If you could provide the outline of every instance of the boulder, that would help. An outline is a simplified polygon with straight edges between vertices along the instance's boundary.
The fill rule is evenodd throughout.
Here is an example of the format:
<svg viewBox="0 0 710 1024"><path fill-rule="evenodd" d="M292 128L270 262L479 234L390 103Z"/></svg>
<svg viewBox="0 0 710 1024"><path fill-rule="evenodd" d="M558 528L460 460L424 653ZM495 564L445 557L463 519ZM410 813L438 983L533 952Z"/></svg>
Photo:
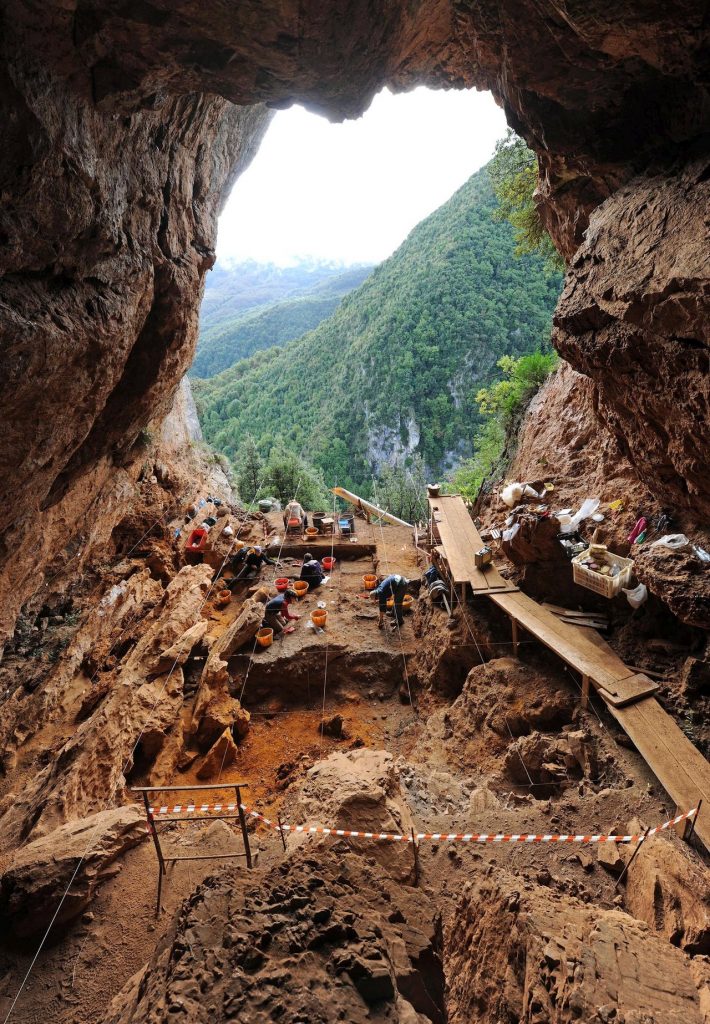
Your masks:
<svg viewBox="0 0 710 1024"><path fill-rule="evenodd" d="M693 697L710 693L710 662L692 657L688 657L682 667L680 678L681 691L688 697Z"/></svg>
<svg viewBox="0 0 710 1024"><path fill-rule="evenodd" d="M495 875L476 879L467 885L444 931L444 956L449 1024L498 1024L502 1021L524 1021L528 1024L558 1024L615 1022L669 1024L706 1024L689 957L655 935L647 925L618 910L600 910L534 885L523 887L521 878L499 870Z"/></svg>
<svg viewBox="0 0 710 1024"><path fill-rule="evenodd" d="M209 750L197 772L197 778L204 781L219 775L222 770L234 762L238 754L238 749L232 737L231 731L227 727Z"/></svg>
<svg viewBox="0 0 710 1024"><path fill-rule="evenodd" d="M185 664L193 649L202 641L209 627L209 622L205 619L201 619L186 630L176 641L154 658L149 661L147 667L149 673L160 674L168 672L176 666Z"/></svg>
<svg viewBox="0 0 710 1024"><path fill-rule="evenodd" d="M692 955L710 955L710 883L707 870L700 865L690 849L677 838L669 834L653 836L643 842L640 851L628 869L625 904L630 913L647 923L671 942Z"/></svg>
<svg viewBox="0 0 710 1024"><path fill-rule="evenodd" d="M0 880L0 917L22 939L45 931L59 906L54 926L59 929L78 916L88 905L102 881L113 876L121 867L116 862L121 855L146 837L147 831L144 811L135 804L99 812L81 820L68 823L29 844L14 854Z"/></svg>
<svg viewBox="0 0 710 1024"><path fill-rule="evenodd" d="M364 749L337 752L312 767L304 779L287 797L284 814L291 823L305 823L352 830L393 833L407 835L413 826L410 810L402 791L393 756L389 752ZM413 880L413 859L411 844L402 842L347 839L348 845L367 856L373 856L397 881L406 882ZM291 836L292 841L299 841L302 836Z"/></svg>
<svg viewBox="0 0 710 1024"><path fill-rule="evenodd" d="M646 585L650 593L657 595L681 622L703 629L710 629L710 571L707 564L699 560L690 549L675 551L663 546L651 544L633 548L634 570L638 580ZM708 547L708 543L703 540L703 546Z"/></svg>

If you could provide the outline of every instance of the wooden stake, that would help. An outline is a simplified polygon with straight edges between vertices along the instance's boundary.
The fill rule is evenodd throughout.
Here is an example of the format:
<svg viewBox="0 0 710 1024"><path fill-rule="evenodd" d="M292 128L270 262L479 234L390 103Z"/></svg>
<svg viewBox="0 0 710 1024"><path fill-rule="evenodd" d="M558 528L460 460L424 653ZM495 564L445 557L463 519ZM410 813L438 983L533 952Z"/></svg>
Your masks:
<svg viewBox="0 0 710 1024"><path fill-rule="evenodd" d="M513 617L511 617L511 625L512 639L513 653L517 658L518 650L518 625L517 620Z"/></svg>
<svg viewBox="0 0 710 1024"><path fill-rule="evenodd" d="M699 800L695 815L692 816L691 822L690 829L685 840L689 843L692 839L693 834L695 829L696 822L699 816L700 811L703 801Z"/></svg>
<svg viewBox="0 0 710 1024"><path fill-rule="evenodd" d="M411 835L414 863L414 885L417 886L419 882L420 874L418 847L414 830L412 826Z"/></svg>
<svg viewBox="0 0 710 1024"><path fill-rule="evenodd" d="M284 851L286 851L286 844L283 827L281 821L280 814L277 814L277 820L279 827L279 832L282 842Z"/></svg>
<svg viewBox="0 0 710 1024"><path fill-rule="evenodd" d="M590 683L590 677L587 675L582 675L582 687L581 706L583 710L587 710L589 707Z"/></svg>
<svg viewBox="0 0 710 1024"><path fill-rule="evenodd" d="M641 848L642 844L646 839L650 831L650 827L649 827L640 841L638 841L636 848L631 857L625 866L615 886L615 890L617 890L622 881L628 872L629 869Z"/></svg>

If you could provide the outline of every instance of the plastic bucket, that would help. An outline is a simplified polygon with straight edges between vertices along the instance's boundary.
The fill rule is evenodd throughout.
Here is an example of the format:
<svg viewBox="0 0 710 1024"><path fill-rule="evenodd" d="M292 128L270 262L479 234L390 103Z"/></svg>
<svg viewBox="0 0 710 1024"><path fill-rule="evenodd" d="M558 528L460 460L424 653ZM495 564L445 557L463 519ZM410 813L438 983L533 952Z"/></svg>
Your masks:
<svg viewBox="0 0 710 1024"><path fill-rule="evenodd" d="M317 536L319 532L318 527L308 527L305 532L307 536L313 538Z"/></svg>
<svg viewBox="0 0 710 1024"><path fill-rule="evenodd" d="M261 647L266 648L270 646L273 642L273 630L270 628L262 628L257 631L256 638L257 642Z"/></svg>
<svg viewBox="0 0 710 1024"><path fill-rule="evenodd" d="M328 516L326 512L319 511L312 513L312 518L313 526L317 528L320 533L322 520Z"/></svg>
<svg viewBox="0 0 710 1024"><path fill-rule="evenodd" d="M309 582L305 581L298 580L293 583L292 588L299 598L302 598L307 592L309 588Z"/></svg>
<svg viewBox="0 0 710 1024"><path fill-rule="evenodd" d="M288 521L288 527L293 529L297 528L301 525L301 521L297 518L290 518Z"/></svg>
<svg viewBox="0 0 710 1024"><path fill-rule="evenodd" d="M275 581L275 586L278 592L285 592L289 587L291 581L287 578L277 578Z"/></svg>
<svg viewBox="0 0 710 1024"><path fill-rule="evenodd" d="M327 610L316 609L311 612L311 618L315 626L319 628L324 628L326 623L328 613Z"/></svg>
<svg viewBox="0 0 710 1024"><path fill-rule="evenodd" d="M327 556L322 559L322 563L323 569L327 572L331 572L333 569L336 562L336 557Z"/></svg>
<svg viewBox="0 0 710 1024"><path fill-rule="evenodd" d="M366 590L374 590L377 585L377 576L373 574L368 574L363 576L363 583Z"/></svg>
<svg viewBox="0 0 710 1024"><path fill-rule="evenodd" d="M413 598L411 594L406 594L403 599L402 604L403 610L410 610L413 602ZM394 606L394 600L391 596L387 602L387 608L392 609Z"/></svg>
<svg viewBox="0 0 710 1024"><path fill-rule="evenodd" d="M272 503L270 500L262 499L258 503L259 510L263 513L268 513L272 508Z"/></svg>
<svg viewBox="0 0 710 1024"><path fill-rule="evenodd" d="M216 606L222 607L226 606L231 600L232 596L230 589L225 589L219 591L214 602Z"/></svg>

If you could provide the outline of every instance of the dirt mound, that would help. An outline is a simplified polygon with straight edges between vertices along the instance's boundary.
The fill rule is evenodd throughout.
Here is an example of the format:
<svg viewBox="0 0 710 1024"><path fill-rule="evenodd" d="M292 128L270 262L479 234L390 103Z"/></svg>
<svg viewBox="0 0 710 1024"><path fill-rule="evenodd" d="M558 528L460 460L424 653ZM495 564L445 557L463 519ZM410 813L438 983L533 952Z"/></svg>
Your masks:
<svg viewBox="0 0 710 1024"><path fill-rule="evenodd" d="M507 872L500 872L493 878L478 879L466 887L453 917L445 931L445 965L449 1024L499 1024L502 1020L562 1024L574 1022L646 1022L658 1024L703 1024L707 1020L702 1008L710 993L706 985L699 994L689 958L652 933L647 925L617 911L591 909L576 900L552 894L549 889L527 884Z"/></svg>
<svg viewBox="0 0 710 1024"><path fill-rule="evenodd" d="M351 751L334 753L308 770L305 779L287 793L285 812L292 823L319 824L330 827L373 832L385 832L408 835L413 826L410 811L402 791L393 755L385 751L359 749ZM373 857L402 883L413 879L413 859L410 845L388 841L374 844L371 840L348 839L348 845Z"/></svg>
<svg viewBox="0 0 710 1024"><path fill-rule="evenodd" d="M253 885L243 886L239 873L229 869L207 880L185 904L147 967L112 1001L104 1024L141 1024L164 1019L187 1019L193 1024L214 1024L236 1020L257 1024L270 1022L322 1024L340 1019L356 1024L379 1021L406 1024L443 1024L441 966L438 956L435 923L418 893L401 893L381 871L339 843L337 848L321 849L317 858L300 853Z"/></svg>

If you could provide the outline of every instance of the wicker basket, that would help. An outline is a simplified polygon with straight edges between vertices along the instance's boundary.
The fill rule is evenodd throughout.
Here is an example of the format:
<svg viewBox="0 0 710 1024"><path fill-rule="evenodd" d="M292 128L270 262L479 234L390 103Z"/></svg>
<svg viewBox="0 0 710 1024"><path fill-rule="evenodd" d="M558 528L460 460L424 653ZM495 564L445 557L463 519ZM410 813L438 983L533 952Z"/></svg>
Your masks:
<svg viewBox="0 0 710 1024"><path fill-rule="evenodd" d="M599 564L617 564L621 567L619 572L615 577L604 575L581 564L591 556L589 548L572 559L574 582L602 596L610 599L616 596L622 588L629 586L633 564L633 560L610 553L606 549L600 550L599 546L595 546L594 560Z"/></svg>

